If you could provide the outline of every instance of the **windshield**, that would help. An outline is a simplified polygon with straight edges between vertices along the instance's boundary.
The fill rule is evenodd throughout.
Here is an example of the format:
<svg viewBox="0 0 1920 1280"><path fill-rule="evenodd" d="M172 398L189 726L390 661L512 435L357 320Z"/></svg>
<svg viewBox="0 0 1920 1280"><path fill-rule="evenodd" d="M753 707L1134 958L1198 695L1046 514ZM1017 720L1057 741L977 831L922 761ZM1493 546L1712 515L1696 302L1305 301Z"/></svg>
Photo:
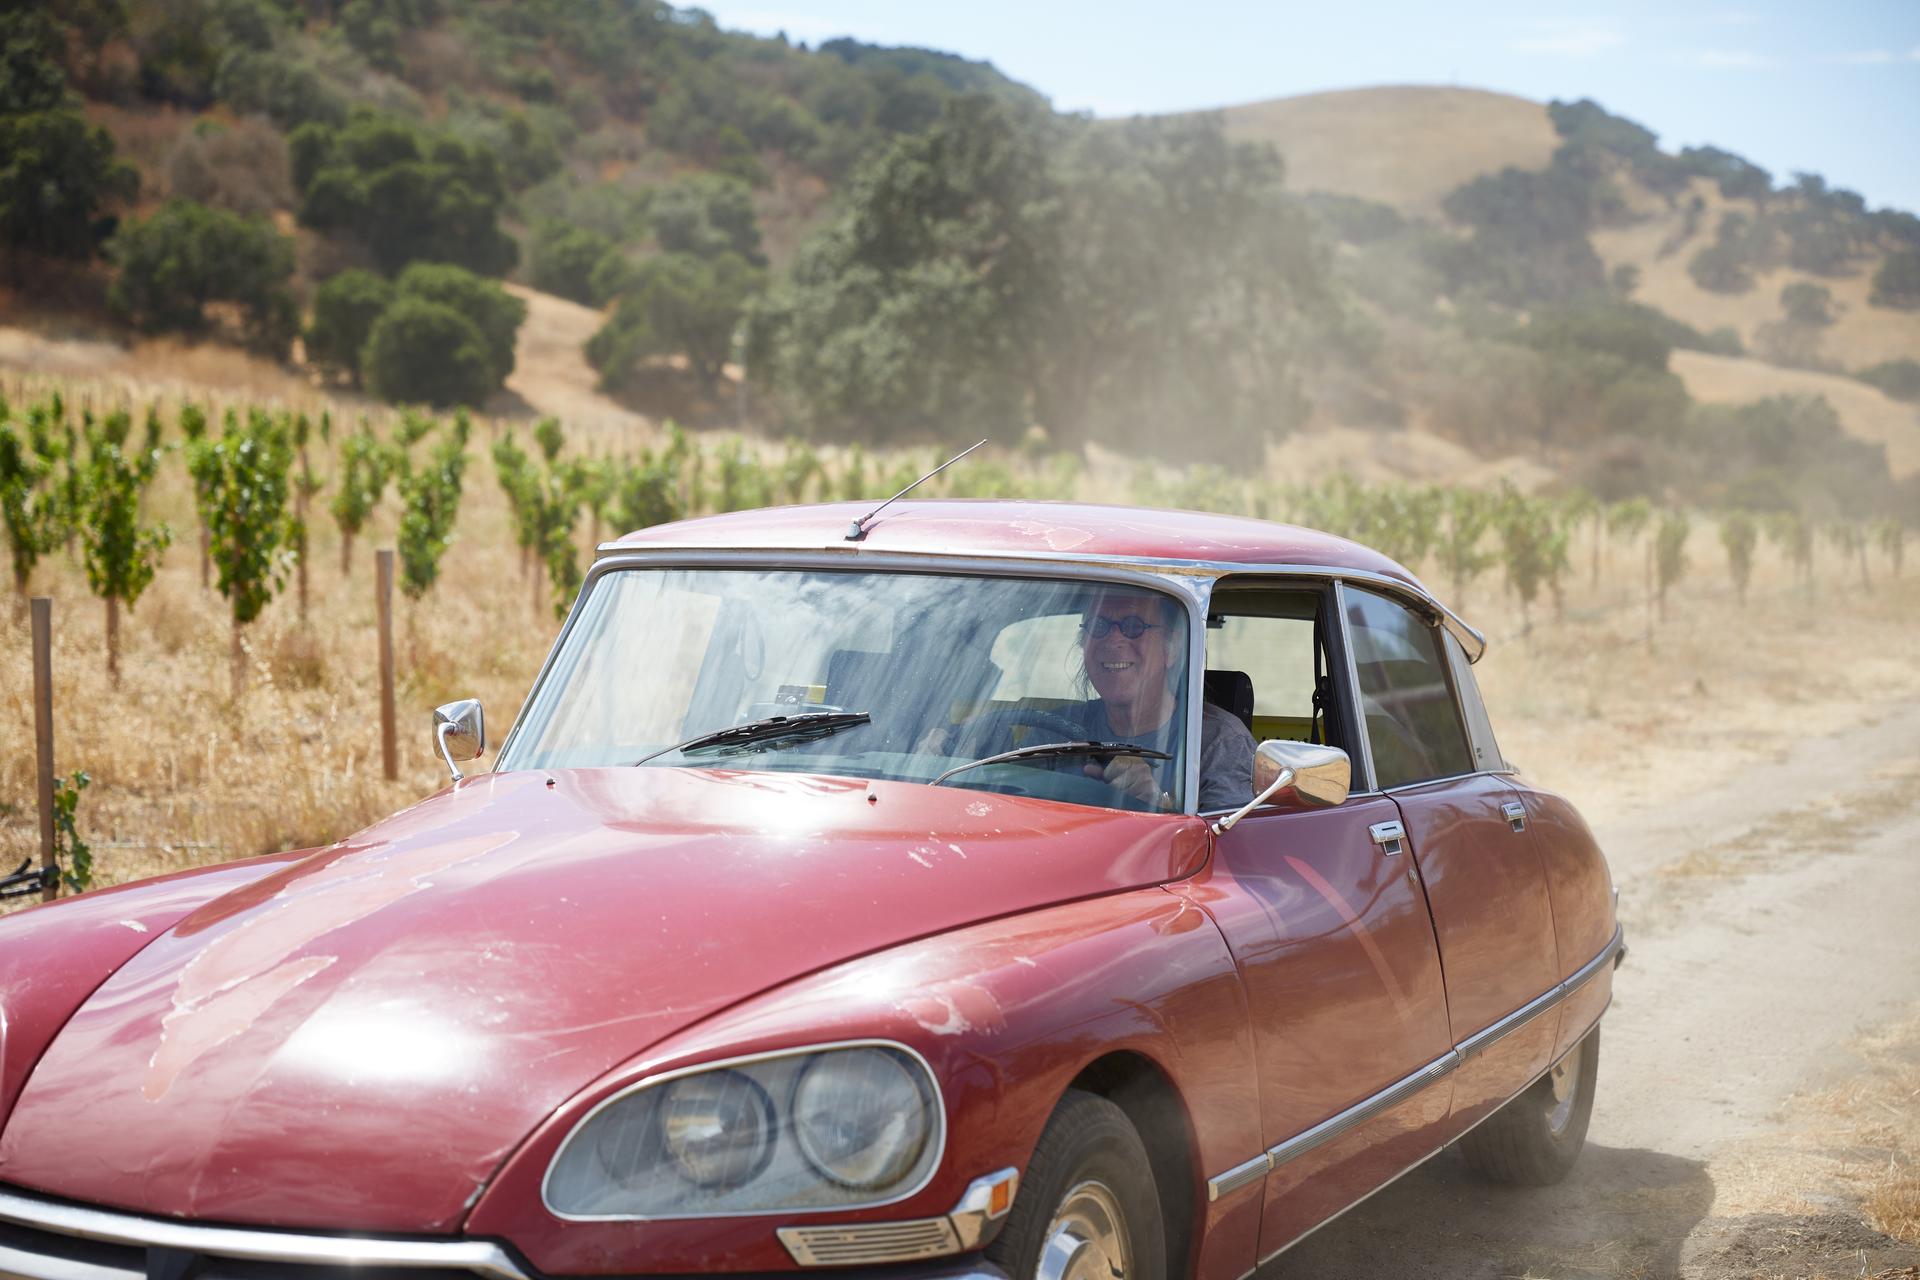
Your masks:
<svg viewBox="0 0 1920 1280"><path fill-rule="evenodd" d="M1076 581L904 573L663 568L614 570L597 581L499 760L500 770L572 767L712 767L809 772L929 782L983 757L1059 743L1073 746L959 771L941 784L1130 809L1178 809L1182 802L1187 644L1186 610L1171 596L1137 587Z"/></svg>

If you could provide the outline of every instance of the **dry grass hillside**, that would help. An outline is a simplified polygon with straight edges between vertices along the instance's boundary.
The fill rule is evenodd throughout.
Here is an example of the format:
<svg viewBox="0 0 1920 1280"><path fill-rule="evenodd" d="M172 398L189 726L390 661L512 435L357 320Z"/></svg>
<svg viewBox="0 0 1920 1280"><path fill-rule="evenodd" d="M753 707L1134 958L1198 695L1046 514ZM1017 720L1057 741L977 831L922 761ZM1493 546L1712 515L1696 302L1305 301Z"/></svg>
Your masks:
<svg viewBox="0 0 1920 1280"><path fill-rule="evenodd" d="M1542 104L1515 96L1475 89L1435 86L1390 86L1309 94L1226 108L1226 126L1231 137L1272 142L1286 158L1288 186L1301 191L1321 190L1356 196L1396 206L1406 212L1438 218L1442 199L1453 189L1476 176L1510 166L1532 169L1546 166L1559 140Z"/></svg>
<svg viewBox="0 0 1920 1280"><path fill-rule="evenodd" d="M1785 267L1756 273L1753 288L1738 294L1717 294L1697 286L1686 268L1694 254L1711 243L1723 212L1754 214L1753 201L1724 199L1712 182L1695 178L1690 191L1668 202L1620 178L1630 221L1594 231L1590 240L1609 271L1627 265L1640 272L1634 297L1705 332L1731 327L1754 357L1736 359L1679 351L1672 362L1693 396L1706 402L1741 403L1779 394L1824 395L1855 438L1884 445L1896 479L1920 471L1920 412L1843 373L1903 357L1920 359L1920 314L1869 306L1870 281L1877 262L1861 263L1850 276L1824 277ZM1232 135L1275 143L1287 160L1289 185L1299 191L1328 191L1387 203L1408 214L1441 219L1440 203L1451 190L1472 178L1510 166L1543 169L1560 141L1542 103L1487 91L1446 87L1390 86L1311 94L1228 108L1225 114ZM1780 291L1797 281L1819 285L1832 292L1834 320L1794 364L1820 363L1834 372L1824 373L1770 363L1770 331L1783 319ZM1685 207L1696 195L1703 205L1689 236Z"/></svg>
<svg viewBox="0 0 1920 1280"><path fill-rule="evenodd" d="M1824 287L1833 294L1835 322L1823 332L1815 356L1851 370L1902 357L1920 358L1920 312L1871 307L1867 301L1875 263L1861 264L1852 274L1838 277L1819 276L1784 266L1755 273L1753 287L1744 293L1724 294L1701 289L1688 273L1687 264L1696 253L1711 244L1722 215L1731 211L1753 216L1753 201L1724 199L1709 181L1695 178L1689 195L1678 198L1675 207L1647 198L1635 199L1636 220L1626 225L1599 229L1590 239L1609 269L1629 263L1641 272L1635 297L1706 332L1723 326L1735 329L1749 349L1763 346L1762 326L1782 319L1781 293L1789 284L1808 283ZM1694 235L1686 238L1684 204L1697 194L1705 205Z"/></svg>
<svg viewBox="0 0 1920 1280"><path fill-rule="evenodd" d="M605 319L598 310L522 286L509 284L507 289L526 304L529 312L517 338L515 371L506 381L507 392L540 414L557 416L571 426L592 431L610 428L626 430L643 425L646 420L598 391L598 375L585 358L584 346Z"/></svg>

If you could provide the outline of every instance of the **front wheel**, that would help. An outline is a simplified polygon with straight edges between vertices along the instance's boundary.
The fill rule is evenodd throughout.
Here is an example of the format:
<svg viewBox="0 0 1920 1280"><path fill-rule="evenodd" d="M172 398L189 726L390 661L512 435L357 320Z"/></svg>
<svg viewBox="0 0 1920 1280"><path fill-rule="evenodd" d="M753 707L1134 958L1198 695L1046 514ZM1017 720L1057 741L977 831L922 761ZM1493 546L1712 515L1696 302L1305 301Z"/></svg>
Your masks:
<svg viewBox="0 0 1920 1280"><path fill-rule="evenodd" d="M1489 1180L1518 1185L1549 1185L1563 1180L1582 1150L1590 1120L1598 1069L1600 1034L1597 1026L1542 1077L1459 1140L1467 1165Z"/></svg>
<svg viewBox="0 0 1920 1280"><path fill-rule="evenodd" d="M1164 1227L1148 1152L1122 1108L1097 1095L1071 1089L1065 1096L1042 1133L1004 1228L986 1253L1015 1280L1165 1280L1166 1270Z"/></svg>

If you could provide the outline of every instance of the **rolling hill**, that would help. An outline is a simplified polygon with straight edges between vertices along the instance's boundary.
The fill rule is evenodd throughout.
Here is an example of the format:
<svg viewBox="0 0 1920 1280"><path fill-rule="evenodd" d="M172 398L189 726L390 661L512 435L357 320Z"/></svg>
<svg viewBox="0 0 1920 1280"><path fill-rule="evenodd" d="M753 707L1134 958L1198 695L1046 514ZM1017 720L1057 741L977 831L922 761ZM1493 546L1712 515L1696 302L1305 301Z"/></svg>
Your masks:
<svg viewBox="0 0 1920 1280"><path fill-rule="evenodd" d="M1877 256L1855 263L1848 274L1820 275L1783 265L1755 270L1751 287L1740 293L1713 292L1698 285L1687 266L1728 212L1752 219L1759 211L1754 200L1725 198L1707 178L1691 178L1680 190L1656 195L1624 171L1614 177L1625 206L1620 215L1591 231L1591 245L1610 274L1626 267L1639 276L1632 297L1704 332L1731 328L1751 356L1735 357L1678 352L1672 366L1697 400L1731 404L1782 394L1825 394L1851 436L1887 447L1890 469L1897 478L1920 470L1920 411L1844 374L1887 361L1920 358L1920 313L1869 305L1868 294ZM1560 141L1544 103L1476 89L1426 86L1386 86L1302 95L1226 108L1223 114L1232 137L1273 143L1286 159L1289 186L1301 192L1327 192L1387 204L1403 215L1445 224L1444 198L1465 182L1507 168L1544 171ZM1833 320L1794 361L1812 368L1788 368L1765 360L1772 330L1783 320L1782 290L1796 283L1825 287L1831 295Z"/></svg>
<svg viewBox="0 0 1920 1280"><path fill-rule="evenodd" d="M1438 218L1443 197L1474 177L1510 166L1533 170L1546 166L1559 140L1542 104L1524 98L1477 89L1431 86L1387 86L1308 94L1230 107L1223 112L1229 137L1274 143L1286 159L1289 185L1300 191L1327 191L1389 204L1405 213Z"/></svg>

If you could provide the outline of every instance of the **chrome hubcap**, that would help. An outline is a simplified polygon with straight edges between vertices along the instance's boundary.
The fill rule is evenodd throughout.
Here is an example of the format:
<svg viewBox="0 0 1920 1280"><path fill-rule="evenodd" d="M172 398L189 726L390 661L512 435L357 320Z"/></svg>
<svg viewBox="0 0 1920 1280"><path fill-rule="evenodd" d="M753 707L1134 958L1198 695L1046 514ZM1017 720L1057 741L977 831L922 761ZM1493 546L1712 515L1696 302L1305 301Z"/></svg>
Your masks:
<svg viewBox="0 0 1920 1280"><path fill-rule="evenodd" d="M1045 1233L1035 1275L1036 1280L1124 1280L1131 1272L1131 1244L1124 1217L1114 1193L1105 1184L1090 1180L1076 1185L1065 1195Z"/></svg>
<svg viewBox="0 0 1920 1280"><path fill-rule="evenodd" d="M1550 1130L1556 1135L1564 1132L1571 1117L1577 1091L1579 1050L1566 1055L1550 1071L1548 1075L1553 1101L1547 1117Z"/></svg>

